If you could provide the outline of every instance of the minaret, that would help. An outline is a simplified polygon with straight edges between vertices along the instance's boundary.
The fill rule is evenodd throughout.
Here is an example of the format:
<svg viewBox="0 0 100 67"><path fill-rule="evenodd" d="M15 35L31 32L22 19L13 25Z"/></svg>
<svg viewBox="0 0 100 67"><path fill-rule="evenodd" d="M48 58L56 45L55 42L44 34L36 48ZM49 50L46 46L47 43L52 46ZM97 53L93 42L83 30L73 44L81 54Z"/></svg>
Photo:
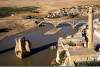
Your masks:
<svg viewBox="0 0 100 67"><path fill-rule="evenodd" d="M89 7L88 18L88 48L94 48L93 37L93 8L91 7Z"/></svg>

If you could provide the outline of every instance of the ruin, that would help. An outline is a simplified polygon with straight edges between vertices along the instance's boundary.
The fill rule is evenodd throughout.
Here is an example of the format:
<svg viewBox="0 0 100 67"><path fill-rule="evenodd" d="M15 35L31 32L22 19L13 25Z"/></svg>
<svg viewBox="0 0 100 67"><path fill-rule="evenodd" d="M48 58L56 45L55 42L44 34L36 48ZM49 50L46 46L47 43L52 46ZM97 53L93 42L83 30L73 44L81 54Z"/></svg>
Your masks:
<svg viewBox="0 0 100 67"><path fill-rule="evenodd" d="M93 8L91 7L89 7L88 18L88 48L94 48L93 41Z"/></svg>
<svg viewBox="0 0 100 67"><path fill-rule="evenodd" d="M70 66L75 66L75 63L79 62L88 61L100 61L100 59L97 58L99 58L99 54L94 50L93 35L94 31L93 33L93 11L92 7L89 7L88 18L88 28L87 29L83 29L88 31L87 34L88 32L87 38L88 40L86 44L83 37L81 36L83 35L79 35L81 32L78 32L78 36L75 34L73 35L76 37L72 37L68 38L69 37L64 38L60 37L58 40L58 46L57 53L56 62L58 62L58 64L60 60L61 61L59 57L60 54L64 49L66 52L67 57L64 58L66 58L62 64L61 62L61 66L67 66L65 65ZM73 47L73 43L77 44L75 45ZM72 41L72 43L68 43L69 40L69 42ZM79 45L83 45L81 46L79 48ZM79 42L82 44L78 44ZM80 37L80 40L79 38Z"/></svg>
<svg viewBox="0 0 100 67"><path fill-rule="evenodd" d="M82 5L80 6L76 6L68 8L64 8L57 10L52 10L52 12L50 11L47 16L47 18L60 18L65 16L73 18L76 17L82 17L87 16L88 12L88 7L89 9L90 5ZM96 15L100 14L99 11L100 13L100 9L99 5L92 5L93 9L96 9L94 11L94 15Z"/></svg>
<svg viewBox="0 0 100 67"><path fill-rule="evenodd" d="M16 40L15 53L17 57L21 59L25 57L31 53L31 45L28 40L25 40L25 37L22 37L15 39Z"/></svg>

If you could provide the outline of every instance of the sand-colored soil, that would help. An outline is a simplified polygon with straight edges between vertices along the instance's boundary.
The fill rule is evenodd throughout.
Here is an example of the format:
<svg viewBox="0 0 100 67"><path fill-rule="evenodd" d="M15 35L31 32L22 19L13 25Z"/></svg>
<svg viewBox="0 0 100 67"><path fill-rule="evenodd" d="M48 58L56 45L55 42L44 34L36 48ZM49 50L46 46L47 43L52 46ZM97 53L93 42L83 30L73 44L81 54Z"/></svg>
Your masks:
<svg viewBox="0 0 100 67"><path fill-rule="evenodd" d="M100 5L100 0L0 0L0 7L20 7L33 6L37 6L41 8L39 10L44 13L45 13L53 9L57 9L71 7L77 5L92 5L90 4L96 5ZM8 36L13 35L17 33L19 33L23 31L27 30L33 27L34 27L35 23L34 25L34 20L33 22L29 20L12 20L15 19L23 19L21 18L22 14L20 14L12 17L10 16L11 17L1 18L4 19L13 19L11 20L1 20L0 18L0 29L4 28L8 28L12 29L8 32L4 32L2 33L1 31L0 35L0 39L1 39Z"/></svg>
<svg viewBox="0 0 100 67"><path fill-rule="evenodd" d="M13 7L15 6L18 7L33 6L40 6L41 8L41 10L46 10L44 11L48 10L46 11L53 9L57 9L65 7L69 7L77 5L87 5L91 4L96 5L100 5L100 0L0 0L0 7L14 6Z"/></svg>
<svg viewBox="0 0 100 67"><path fill-rule="evenodd" d="M23 19L19 16L12 16L14 17L9 16L11 17L1 18L0 19L0 40L6 37L17 34L21 32L23 32L27 30L35 27L36 25L34 20ZM6 31L1 31L1 29L9 29Z"/></svg>

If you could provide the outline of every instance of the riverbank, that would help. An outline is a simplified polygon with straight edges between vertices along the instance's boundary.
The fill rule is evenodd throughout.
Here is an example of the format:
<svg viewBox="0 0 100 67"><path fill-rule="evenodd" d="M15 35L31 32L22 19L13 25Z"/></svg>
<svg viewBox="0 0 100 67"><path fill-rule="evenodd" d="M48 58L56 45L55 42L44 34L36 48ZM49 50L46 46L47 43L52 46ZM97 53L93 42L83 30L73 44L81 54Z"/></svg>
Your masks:
<svg viewBox="0 0 100 67"><path fill-rule="evenodd" d="M24 19L20 16L16 15L17 16L13 16L2 18L0 18L0 40L1 40L7 37L18 34L19 33L21 33L35 27L36 25L34 20L28 19Z"/></svg>
<svg viewBox="0 0 100 67"><path fill-rule="evenodd" d="M15 36L14 35L12 36L7 37L1 40L0 43L1 44L0 47L0 53L1 51L5 53L1 53L0 55L0 59L2 59L2 62L1 60L0 65L5 66L5 65L10 66L8 65L13 66L13 65L16 66L48 66L52 63L50 62L56 57L55 53L56 55L56 50L52 50L49 48L50 44L51 43L55 42L57 39L59 35L56 36L56 35L51 36L49 35L50 36L46 35L46 36L42 34L48 30L49 30L54 27L50 26L52 25L47 25L45 28L45 26L40 28L38 27L33 29L33 28L22 33L20 33ZM15 38L19 36L25 36L25 38L29 40L31 42L32 50L33 54L32 55L28 57L23 59L23 60L18 59L15 55L14 49L12 50L7 50L13 47L14 45L15 47ZM8 60L12 61L10 62L6 61ZM45 61L47 62L42 62ZM5 51L6 50L8 51Z"/></svg>

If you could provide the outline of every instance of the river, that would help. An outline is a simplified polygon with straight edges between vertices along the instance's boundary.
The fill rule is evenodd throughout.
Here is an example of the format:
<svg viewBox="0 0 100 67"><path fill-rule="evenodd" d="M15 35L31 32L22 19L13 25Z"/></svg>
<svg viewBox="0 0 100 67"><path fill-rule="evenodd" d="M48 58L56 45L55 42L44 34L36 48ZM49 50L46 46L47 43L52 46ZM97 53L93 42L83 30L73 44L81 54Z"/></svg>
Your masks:
<svg viewBox="0 0 100 67"><path fill-rule="evenodd" d="M17 35L18 36L13 36L7 37L0 41L0 66L49 66L51 64L52 60L56 58L56 50L57 49L53 50L49 48L50 43L57 42L58 38L61 36L67 36L70 34L66 34L70 31L72 31L70 26L64 27L60 30L58 31L54 34L51 35L47 34L49 35L45 35L43 34L50 30L55 28L54 27L52 24L47 24L47 25L42 27L38 27L34 29L32 29L26 33L26 31L23 35L19 35L21 36L25 36L25 38L29 40L31 43L33 52L34 52L32 55L25 58L21 60L16 57L15 54L14 50L15 42L15 38L18 37L20 36Z"/></svg>
<svg viewBox="0 0 100 67"><path fill-rule="evenodd" d="M60 27L62 28L59 31L55 32L55 30L53 31L56 33L52 34L49 34L43 35L49 31L55 29L55 28L54 25L47 23L46 25L42 27L38 27L34 29L32 29L23 33L24 34L13 35L15 36L9 36L1 40L0 41L0 66L50 66L50 65L53 59L54 60L56 57L56 49L52 50L53 49L50 49L51 44L49 43L52 43L57 42L59 37L64 37L68 36L72 34L74 34L74 30L71 28L73 27L68 24L67 26ZM15 44L15 38L20 36L25 36L25 38L31 42L32 48L32 53L33 51L32 55L29 56L21 60L16 57L15 54L14 50ZM80 21L82 20L78 20L78 22L82 22L84 20ZM87 22L86 20L83 22Z"/></svg>

